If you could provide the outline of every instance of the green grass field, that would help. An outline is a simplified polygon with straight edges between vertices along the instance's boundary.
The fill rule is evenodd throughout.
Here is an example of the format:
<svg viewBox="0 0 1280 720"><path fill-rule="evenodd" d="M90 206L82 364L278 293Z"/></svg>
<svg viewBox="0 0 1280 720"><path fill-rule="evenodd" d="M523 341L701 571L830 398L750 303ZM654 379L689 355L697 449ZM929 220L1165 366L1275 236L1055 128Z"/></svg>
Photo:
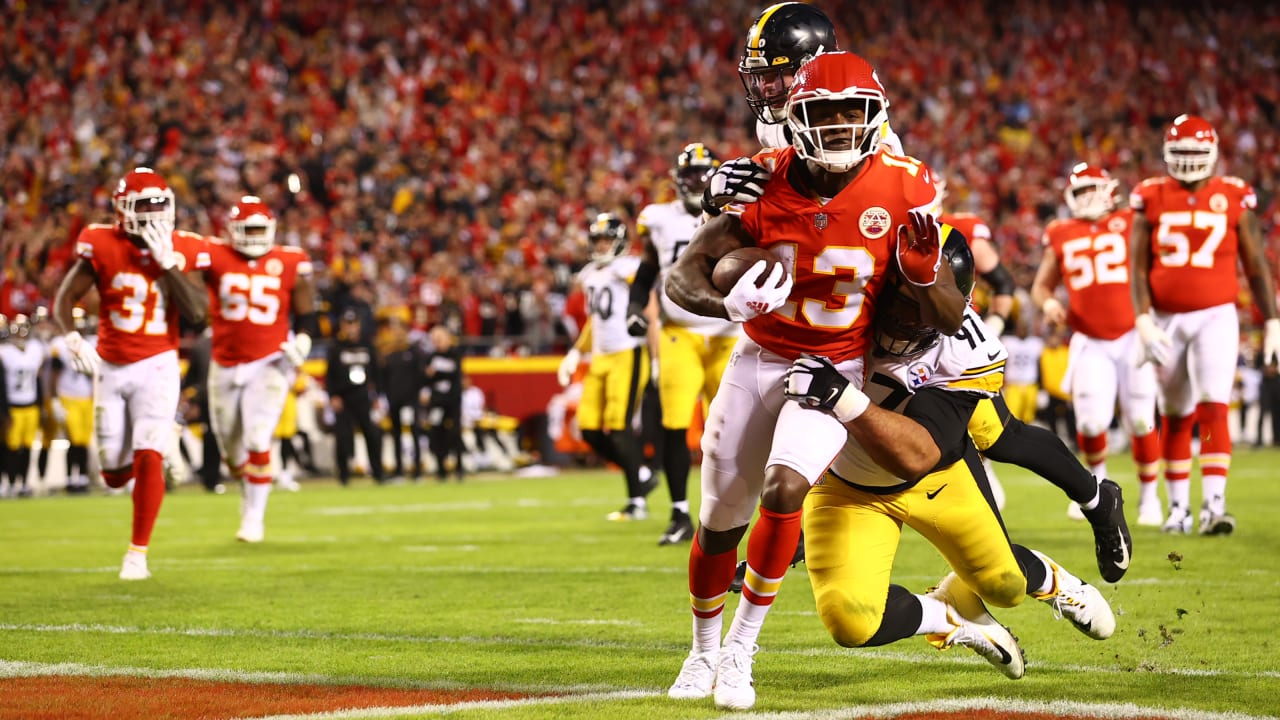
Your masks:
<svg viewBox="0 0 1280 720"><path fill-rule="evenodd" d="M238 499L185 487L167 497L152 544L150 581L126 584L115 577L128 537L128 497L48 498L0 503L0 678L67 662L54 672L118 669L125 675L171 671L253 679L451 689L477 688L586 695L542 704L456 709L450 716L462 718L706 718L723 716L710 701L677 704L664 696L688 649L690 629L686 579L687 546L657 547L669 510L663 489L654 494L652 519L624 525L603 521L622 502L622 481L608 473L573 473L550 479L477 478L464 484L341 487L313 481L300 494L273 494L265 544L237 544ZM1240 529L1227 538L1175 537L1136 526L1133 565L1122 583L1104 588L1120 622L1112 640L1091 641L1034 600L996 614L1020 636L1029 664L1025 679L1010 682L963 647L941 654L916 637L881 649L847 650L833 645L818 619L803 565L792 571L764 630L754 672L760 701L749 717L839 717L894 703L988 698L1045 711L1050 702L1161 709L1164 717L1192 717L1196 711L1269 717L1280 703L1280 558L1280 453L1242 450L1235 455L1229 500ZM1065 519L1066 500L1050 485L1010 466L998 466L1010 500L1005 519L1014 540L1046 552L1090 582L1098 582L1088 526ZM896 581L921 592L947 571L937 553L908 531L895 573ZM1127 458L1114 457L1111 469L1131 498L1128 509L1132 522L1137 495Z"/></svg>

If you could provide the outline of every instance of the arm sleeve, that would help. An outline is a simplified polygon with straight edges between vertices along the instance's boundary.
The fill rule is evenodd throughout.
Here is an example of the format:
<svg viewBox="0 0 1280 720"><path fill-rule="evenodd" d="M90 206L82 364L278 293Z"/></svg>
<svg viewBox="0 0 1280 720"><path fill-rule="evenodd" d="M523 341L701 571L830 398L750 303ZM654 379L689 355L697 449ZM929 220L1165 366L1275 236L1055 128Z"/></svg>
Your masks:
<svg viewBox="0 0 1280 720"><path fill-rule="evenodd" d="M993 294L997 296L1002 295L1013 296L1015 289L1015 284L1012 276L1001 262L994 269L987 273L982 274L982 278L992 286Z"/></svg>
<svg viewBox="0 0 1280 720"><path fill-rule="evenodd" d="M917 392L911 399L904 410L904 414L924 426L934 439L939 449L941 456L938 464L934 469L946 467L960 460L969 444L968 424L980 396L974 393L961 391L950 391L937 387L930 387Z"/></svg>
<svg viewBox="0 0 1280 720"><path fill-rule="evenodd" d="M658 267L649 263L642 262L638 267L633 281L630 286L629 307L642 307L647 306L652 289L658 273Z"/></svg>

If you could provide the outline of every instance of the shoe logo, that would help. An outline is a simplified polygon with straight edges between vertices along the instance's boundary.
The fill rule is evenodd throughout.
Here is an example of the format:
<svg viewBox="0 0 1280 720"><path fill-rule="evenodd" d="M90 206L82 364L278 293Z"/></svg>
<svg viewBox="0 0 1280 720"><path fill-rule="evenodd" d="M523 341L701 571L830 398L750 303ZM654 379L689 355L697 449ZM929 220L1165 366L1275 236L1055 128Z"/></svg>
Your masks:
<svg viewBox="0 0 1280 720"><path fill-rule="evenodd" d="M1116 567L1122 570L1126 570L1129 565L1130 558L1128 545L1125 543L1123 533L1117 529L1116 532L1118 533L1120 541L1121 559L1114 563Z"/></svg>
<svg viewBox="0 0 1280 720"><path fill-rule="evenodd" d="M986 637L991 644L1000 654L1000 660L1002 665L1010 665L1012 662L1012 657L1008 650L1007 650L999 643L989 636Z"/></svg>
<svg viewBox="0 0 1280 720"><path fill-rule="evenodd" d="M926 492L927 499L932 500L947 486L947 482L943 484L931 492Z"/></svg>

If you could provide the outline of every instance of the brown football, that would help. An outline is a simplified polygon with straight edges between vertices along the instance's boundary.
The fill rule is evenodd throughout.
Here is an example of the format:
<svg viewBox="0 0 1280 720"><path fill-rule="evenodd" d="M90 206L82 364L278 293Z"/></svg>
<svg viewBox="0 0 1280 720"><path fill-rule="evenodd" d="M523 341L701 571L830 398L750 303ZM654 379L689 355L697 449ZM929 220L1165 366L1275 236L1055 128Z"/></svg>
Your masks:
<svg viewBox="0 0 1280 720"><path fill-rule="evenodd" d="M773 270L773 263L779 262L778 258L770 251L759 247L749 246L731 251L719 259L713 269L712 278L712 283L721 293L726 294L730 291L741 277L745 273L760 260L764 260L769 263L757 284L761 285Z"/></svg>

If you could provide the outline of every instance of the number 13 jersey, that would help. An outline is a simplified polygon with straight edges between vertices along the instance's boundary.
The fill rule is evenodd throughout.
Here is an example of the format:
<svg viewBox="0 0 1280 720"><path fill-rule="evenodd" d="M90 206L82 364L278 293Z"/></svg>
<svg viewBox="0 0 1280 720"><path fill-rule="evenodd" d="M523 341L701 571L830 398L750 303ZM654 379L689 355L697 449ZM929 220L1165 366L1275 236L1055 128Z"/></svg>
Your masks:
<svg viewBox="0 0 1280 720"><path fill-rule="evenodd" d="M254 258L246 257L221 240L213 240L209 246L211 263L205 275L210 299L210 322L212 329L212 359L220 365L229 366L246 363L280 352L280 345L288 339L293 293L298 277L311 275L312 266L308 256L299 248L274 246L261 256Z"/></svg>

